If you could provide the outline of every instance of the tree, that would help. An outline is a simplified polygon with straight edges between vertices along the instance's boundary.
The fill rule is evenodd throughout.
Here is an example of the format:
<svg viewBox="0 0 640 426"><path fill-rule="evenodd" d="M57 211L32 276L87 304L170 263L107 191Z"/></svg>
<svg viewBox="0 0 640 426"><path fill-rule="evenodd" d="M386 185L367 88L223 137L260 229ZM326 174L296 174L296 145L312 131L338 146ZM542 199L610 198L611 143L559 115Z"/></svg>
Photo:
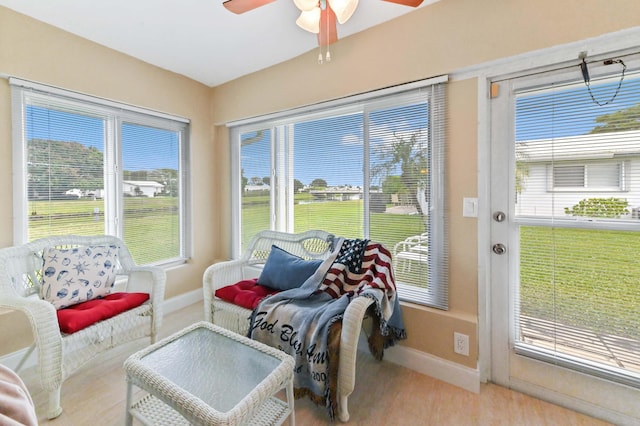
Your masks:
<svg viewBox="0 0 640 426"><path fill-rule="evenodd" d="M304 184L299 180L298 179L294 179L294 184L293 182L294 188L294 193L298 193L300 190L304 188Z"/></svg>
<svg viewBox="0 0 640 426"><path fill-rule="evenodd" d="M372 174L381 178L386 178L397 174L399 168L400 173L399 177L406 190L409 202L417 208L419 213L423 214L418 198L418 191L426 188L428 176L428 150L421 137L421 131L419 130L409 136L393 134L393 141L389 144L382 145L375 150L379 161L372 169Z"/></svg>
<svg viewBox="0 0 640 426"><path fill-rule="evenodd" d="M388 176L382 183L382 189L383 193L388 194L392 194L405 193L408 191L404 185L400 176L394 175L392 176Z"/></svg>
<svg viewBox="0 0 640 426"><path fill-rule="evenodd" d="M328 185L325 179L317 178L311 182L310 186L316 188L326 188Z"/></svg>
<svg viewBox="0 0 640 426"><path fill-rule="evenodd" d="M28 144L28 175L29 199L64 197L66 192L71 189L79 189L85 193L104 188L104 155L99 149L76 142L35 139L31 139ZM123 180L150 180L165 184L164 193L174 196L178 194L178 171L169 168L147 170L123 170Z"/></svg>
<svg viewBox="0 0 640 426"><path fill-rule="evenodd" d="M262 178L255 176L253 177L251 177L249 181L250 185L257 186L259 186L263 185L263 182Z"/></svg>
<svg viewBox="0 0 640 426"><path fill-rule="evenodd" d="M146 170L130 170L125 173L126 172L123 172L123 176L128 176L124 179L129 180L151 180L148 175L150 171Z"/></svg>
<svg viewBox="0 0 640 426"><path fill-rule="evenodd" d="M615 132L632 130L636 130L640 129L640 103L636 104L636 105L607 114L604 114L595 118L595 120L598 125L590 131L591 134Z"/></svg>
<svg viewBox="0 0 640 426"><path fill-rule="evenodd" d="M28 158L29 198L50 197L56 198L63 195L68 189L77 188L85 191L104 188L104 176L103 153L94 147L89 147L77 142L42 140L44 139L31 139L28 144Z"/></svg>
<svg viewBox="0 0 640 426"><path fill-rule="evenodd" d="M155 169L149 172L149 180L155 181L163 184L164 186L162 193L163 195L174 196L178 195L178 184L179 180L178 175L178 171L174 169L164 168L159 169Z"/></svg>
<svg viewBox="0 0 640 426"><path fill-rule="evenodd" d="M270 178L268 175L267 177L263 177L262 180L265 185L270 185Z"/></svg>
<svg viewBox="0 0 640 426"><path fill-rule="evenodd" d="M244 174L244 169L241 169L241 193L243 193L245 192L245 188L248 183L248 179Z"/></svg>

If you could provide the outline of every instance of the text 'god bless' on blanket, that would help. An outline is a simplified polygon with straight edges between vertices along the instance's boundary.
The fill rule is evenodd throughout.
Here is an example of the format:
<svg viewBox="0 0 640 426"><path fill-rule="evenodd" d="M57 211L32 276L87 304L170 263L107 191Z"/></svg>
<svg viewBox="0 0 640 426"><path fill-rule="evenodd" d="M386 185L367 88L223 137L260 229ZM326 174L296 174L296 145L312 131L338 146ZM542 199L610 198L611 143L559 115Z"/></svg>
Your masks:
<svg viewBox="0 0 640 426"><path fill-rule="evenodd" d="M336 411L335 385L339 348L329 347L329 336L332 325L341 320L350 301L355 297L370 297L374 302L374 321L378 326L375 331L384 338L377 340L385 346L376 349L374 354L380 359L383 348L394 344L395 340L406 338L402 316L397 297L390 252L381 244L365 240L353 240L338 238L332 252L311 277L299 287L277 293L262 300L252 313L249 337L280 349L293 356L296 362L294 384L298 394L308 394L316 402L323 401L332 419ZM332 341L339 346L339 336Z"/></svg>

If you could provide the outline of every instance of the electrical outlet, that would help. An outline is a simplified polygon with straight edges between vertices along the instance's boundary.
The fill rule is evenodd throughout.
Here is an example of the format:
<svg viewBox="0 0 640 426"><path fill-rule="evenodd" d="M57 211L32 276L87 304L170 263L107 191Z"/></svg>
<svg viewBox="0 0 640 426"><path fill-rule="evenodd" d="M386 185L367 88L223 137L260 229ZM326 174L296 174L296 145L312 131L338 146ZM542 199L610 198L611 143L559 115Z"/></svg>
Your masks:
<svg viewBox="0 0 640 426"><path fill-rule="evenodd" d="M469 356L469 336L458 332L454 332L454 352L465 356Z"/></svg>

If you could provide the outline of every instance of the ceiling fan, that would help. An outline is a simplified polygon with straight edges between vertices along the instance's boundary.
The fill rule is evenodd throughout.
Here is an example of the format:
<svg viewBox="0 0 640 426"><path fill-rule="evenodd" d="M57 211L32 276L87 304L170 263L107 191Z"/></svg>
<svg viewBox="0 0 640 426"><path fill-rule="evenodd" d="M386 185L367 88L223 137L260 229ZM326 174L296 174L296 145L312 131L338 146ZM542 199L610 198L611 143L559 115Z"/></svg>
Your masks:
<svg viewBox="0 0 640 426"><path fill-rule="evenodd" d="M295 4L301 11L300 17L296 20L296 24L302 28L318 35L318 43L320 47L335 43L338 39L336 22L343 23L349 19L355 10L358 4L358 0L293 0ZM236 14L241 14L265 5L276 0L227 0L222 3L226 9ZM417 7L424 1L422 0L382 0L411 7Z"/></svg>

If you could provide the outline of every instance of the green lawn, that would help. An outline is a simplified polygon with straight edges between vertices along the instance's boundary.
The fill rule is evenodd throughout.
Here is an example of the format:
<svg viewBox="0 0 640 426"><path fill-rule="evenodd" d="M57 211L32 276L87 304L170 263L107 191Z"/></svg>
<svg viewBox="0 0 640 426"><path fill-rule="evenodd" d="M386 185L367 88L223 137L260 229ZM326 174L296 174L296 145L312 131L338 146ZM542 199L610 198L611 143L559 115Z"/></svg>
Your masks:
<svg viewBox="0 0 640 426"><path fill-rule="evenodd" d="M295 228L294 232L300 232L310 229L321 229L339 236L351 238L363 238L363 232L362 218L363 214L363 201L324 202L299 204L294 205ZM425 226L421 218L417 215L396 215L381 213L371 213L371 239L382 243L391 251L395 244L409 236L418 235L425 232ZM260 230L269 228L269 211L268 198L261 204L252 202L245 205L243 197L242 219L243 248L253 236Z"/></svg>
<svg viewBox="0 0 640 426"><path fill-rule="evenodd" d="M555 229L543 227L521 227L520 288L521 312L526 315L553 320L570 325L590 327L594 330L639 339L640 297L640 236L633 232L569 229ZM142 198L125 198L125 238L136 261L143 264L179 255L178 237L179 225L176 200L168 197ZM31 239L45 236L72 233L87 235L105 233L102 213L95 217L94 208L103 209L103 201L81 200L49 202L29 202L32 213L29 223ZM363 201L345 201L299 204L294 206L295 232L309 229L322 229L339 236L354 238L362 236ZM425 231L425 225L419 216L371 213L371 239L382 243L391 251L397 242L411 235L418 235ZM243 246L258 231L269 228L269 196L243 197ZM416 276L426 276L426 264L413 265L413 277L396 270L396 279L426 287L426 279L415 280Z"/></svg>
<svg viewBox="0 0 640 426"><path fill-rule="evenodd" d="M300 232L311 229L321 229L339 236L350 238L362 238L364 233L362 221L363 215L363 204L362 200L352 201L318 202L314 203L298 204L294 205L295 232ZM375 241L380 242L392 252L396 243L408 237L422 234L427 229L420 216L416 215L403 215L379 213L371 213L370 220L370 238ZM256 196L243 198L242 219L242 238L243 248L247 245L249 241L258 231L269 228L269 196L262 197L262 203L256 202ZM397 280L420 287L427 287L427 264L414 262L410 271L401 269L395 271Z"/></svg>
<svg viewBox="0 0 640 426"><path fill-rule="evenodd" d="M597 332L602 332L636 339L640 338L640 276L640 236L633 232L537 227L521 227L520 286L521 312L526 315L555 321L564 324L582 327L587 326Z"/></svg>
<svg viewBox="0 0 640 426"><path fill-rule="evenodd" d="M639 338L640 298L640 240L638 233L614 231L568 229L554 229L542 227L521 227L520 290L521 312L526 315L547 319L570 325L590 327L595 330L633 338ZM362 201L347 201L295 205L296 233L305 229L323 229L338 235L354 238L362 236ZM408 236L421 234L426 229L419 216L371 213L371 238L382 243L391 250L396 243ZM268 228L268 198L265 204L254 203L243 207L243 241L244 245L258 230ZM416 276L426 277L428 267L424 264L413 263L411 275L396 269L397 279L419 286L426 285L426 279L416 281ZM350 222L360 225L346 225Z"/></svg>
<svg viewBox="0 0 640 426"><path fill-rule="evenodd" d="M179 256L179 221L176 197L125 197L124 202L124 238L137 264L144 264ZM46 236L71 234L86 235L104 234L104 200L77 199L79 200L30 201L29 206L31 213L29 220L29 238L32 240ZM99 213L95 214L97 208Z"/></svg>

